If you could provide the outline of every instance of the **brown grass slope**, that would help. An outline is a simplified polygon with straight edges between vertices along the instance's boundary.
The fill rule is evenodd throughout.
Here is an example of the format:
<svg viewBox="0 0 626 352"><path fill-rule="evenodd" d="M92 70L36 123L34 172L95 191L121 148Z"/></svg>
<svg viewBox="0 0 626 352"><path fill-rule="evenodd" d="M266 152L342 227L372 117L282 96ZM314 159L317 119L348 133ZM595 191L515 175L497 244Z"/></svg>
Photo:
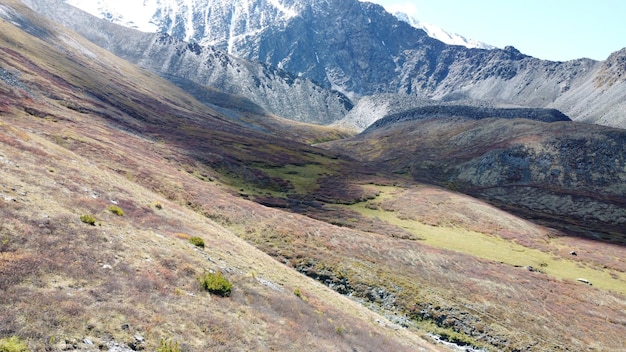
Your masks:
<svg viewBox="0 0 626 352"><path fill-rule="evenodd" d="M98 349L113 341L138 346L136 335L145 338L144 347L154 350L162 337L181 342L185 350L436 350L419 337L427 331L493 350L620 350L626 326L624 247L582 241L520 219L474 199L441 189L395 178L357 164L347 157L252 130L211 110L177 88L102 51L74 35L41 20L9 1L1 2L26 17L12 20L48 39L39 41L5 20L0 23L0 94L0 193L0 239L0 335L18 335L34 349ZM220 271L233 283L233 294L225 299L201 291L195 277L207 270ZM298 273L294 269L354 298L350 301ZM187 241L193 235L204 239L205 249L196 248ZM86 225L79 218L85 214L95 215L97 226ZM114 202L125 211L121 217L107 210ZM575 280L583 275L595 284L591 287ZM264 207L248 199L293 211ZM573 247L580 253L576 258L568 253Z"/></svg>
<svg viewBox="0 0 626 352"><path fill-rule="evenodd" d="M409 331L391 329L378 322L385 319L288 268L242 241L226 228L190 209L192 200L187 193L201 193L204 205L238 204L225 187L199 179L206 176L189 174L184 166L197 163L192 153L209 152L215 143L235 142L263 145L264 134L256 134L222 118L166 82L137 69L84 42L80 38L44 22L21 8L16 2L2 2L13 9L14 22L28 23L46 33L46 42L35 38L7 21L0 21L0 64L2 68L0 123L0 236L0 336L20 336L33 350L102 349L115 342L154 350L162 338L180 342L184 350L402 350L437 349ZM224 299L202 291L195 278L206 271L221 271L234 284L231 296ZM193 151L185 149L184 132L188 138L206 138L210 140ZM188 242L190 235L204 238L205 249L197 248ZM96 227L83 223L79 218L87 213L96 217ZM122 217L107 210L114 203L125 212ZM167 142L156 138L169 129L173 140Z"/></svg>

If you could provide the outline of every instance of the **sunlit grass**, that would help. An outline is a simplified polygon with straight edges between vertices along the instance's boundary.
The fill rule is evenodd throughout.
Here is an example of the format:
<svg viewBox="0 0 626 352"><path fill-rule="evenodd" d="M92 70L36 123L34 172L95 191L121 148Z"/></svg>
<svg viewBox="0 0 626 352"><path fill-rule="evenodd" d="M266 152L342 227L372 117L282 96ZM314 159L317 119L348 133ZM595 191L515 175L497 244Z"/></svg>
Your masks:
<svg viewBox="0 0 626 352"><path fill-rule="evenodd" d="M594 287L604 290L626 294L626 276L622 273L609 270L558 257L551 253L524 246L497 236L482 233L458 227L436 226L425 224L416 220L400 218L397 213L383 210L378 207L368 207L368 202L363 202L352 205L344 206L364 216L377 219L402 228L411 233L423 243L433 247L445 249L467 254L480 258L508 264L519 267L530 267L558 279L576 281L579 277L590 281ZM374 202L392 198L396 188L388 186L371 186L380 191L380 195Z"/></svg>

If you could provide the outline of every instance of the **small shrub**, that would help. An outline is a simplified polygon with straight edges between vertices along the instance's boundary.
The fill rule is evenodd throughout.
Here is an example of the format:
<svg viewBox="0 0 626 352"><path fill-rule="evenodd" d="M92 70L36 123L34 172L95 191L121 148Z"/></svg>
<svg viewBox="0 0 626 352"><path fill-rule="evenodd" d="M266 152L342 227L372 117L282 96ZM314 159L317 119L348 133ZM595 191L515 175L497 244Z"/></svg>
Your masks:
<svg viewBox="0 0 626 352"><path fill-rule="evenodd" d="M108 210L114 214L119 216L123 216L124 215L124 211L118 206L114 205L110 205L112 206L109 206Z"/></svg>
<svg viewBox="0 0 626 352"><path fill-rule="evenodd" d="M159 352L181 352L181 350L177 341L173 342L170 340L161 339L160 346L158 347L156 351Z"/></svg>
<svg viewBox="0 0 626 352"><path fill-rule="evenodd" d="M163 207L162 204L158 202L155 203L155 208L159 209L160 211Z"/></svg>
<svg viewBox="0 0 626 352"><path fill-rule="evenodd" d="M194 237L189 238L189 242L198 247L204 248L205 246L204 240L202 238L194 236Z"/></svg>
<svg viewBox="0 0 626 352"><path fill-rule="evenodd" d="M299 288L295 288L297 289L294 289L294 295L302 300L302 301L307 302L308 302L308 299L302 292Z"/></svg>
<svg viewBox="0 0 626 352"><path fill-rule="evenodd" d="M214 273L208 272L201 276L199 280L202 287L203 288L213 294L225 297L230 296L231 292L232 284L225 278L221 272Z"/></svg>
<svg viewBox="0 0 626 352"><path fill-rule="evenodd" d="M80 220L84 223L94 226L95 226L96 220L94 216L87 214L80 216Z"/></svg>
<svg viewBox="0 0 626 352"><path fill-rule="evenodd" d="M4 338L0 339L0 352L26 352L30 351L24 342L17 336L13 336L9 338Z"/></svg>

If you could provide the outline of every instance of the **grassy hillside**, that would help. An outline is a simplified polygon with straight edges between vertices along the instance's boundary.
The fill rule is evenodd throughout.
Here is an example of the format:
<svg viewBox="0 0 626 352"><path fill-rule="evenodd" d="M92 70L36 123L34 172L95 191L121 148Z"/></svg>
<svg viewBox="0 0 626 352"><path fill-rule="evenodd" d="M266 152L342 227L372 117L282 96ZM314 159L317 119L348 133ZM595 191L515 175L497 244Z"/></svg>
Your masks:
<svg viewBox="0 0 626 352"><path fill-rule="evenodd" d="M385 327L384 318L288 268L236 237L236 232L202 215L196 196L208 207L227 203L241 217L253 216L258 206L230 195L232 189L202 173L198 154L231 160L238 156L253 158L242 151L249 145L260 144L268 137L232 123L162 80L113 57L76 37L29 16L16 19L49 32L48 42L39 41L6 21L0 22L0 64L2 68L0 140L0 239L0 337L17 336L33 350L77 348L83 350L98 350L122 343L133 348L156 349L163 339L177 343L186 351L227 350L411 350L434 347L412 332ZM197 280L204 272L220 272L233 284L230 297L215 296L203 290ZM272 155L288 146L307 149L306 145L286 144L272 148ZM188 241L192 236L203 239L205 247L197 247ZM86 214L96 219L93 225L86 223ZM210 153L223 150L229 151L221 155Z"/></svg>
<svg viewBox="0 0 626 352"><path fill-rule="evenodd" d="M625 245L626 206L625 199L626 132L622 130L573 122L556 122L550 123L520 119L490 118L476 121L471 117L442 115L437 118L401 122L382 127L352 138L324 144L325 148L349 154L362 161L382 164L394 173L418 180L432 183L478 197L537 222L563 230L569 234Z"/></svg>
<svg viewBox="0 0 626 352"><path fill-rule="evenodd" d="M387 169L362 164L342 153L311 147L309 143L346 135L340 131L293 123L251 113L234 116L208 108L176 87L85 42L80 37L39 19L12 1L2 1L15 23L0 21L0 297L0 339L16 336L33 350L106 349L116 344L155 351L163 340L178 343L184 351L229 350L412 351L445 349L426 340L431 332L451 341L499 350L620 350L626 318L624 247L585 240L526 221L470 197L389 174ZM233 286L227 297L205 291L198 280L206 274L220 272ZM191 238L200 238L205 246L193 245ZM575 280L584 276L593 286Z"/></svg>

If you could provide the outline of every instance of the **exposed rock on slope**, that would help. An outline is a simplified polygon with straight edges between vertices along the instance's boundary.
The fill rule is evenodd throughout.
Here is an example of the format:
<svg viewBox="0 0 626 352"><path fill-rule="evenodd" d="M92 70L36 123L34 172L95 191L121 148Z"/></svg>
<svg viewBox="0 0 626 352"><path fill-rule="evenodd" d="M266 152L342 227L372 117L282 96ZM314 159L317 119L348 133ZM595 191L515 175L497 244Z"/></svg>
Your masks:
<svg viewBox="0 0 626 352"><path fill-rule="evenodd" d="M430 37L437 39L447 44L464 46L468 48L489 49L496 49L496 47L473 39L466 38L459 34L447 32L446 30L427 23L421 22L414 18L408 14L401 12L394 12L394 16L416 28L424 30Z"/></svg>
<svg viewBox="0 0 626 352"><path fill-rule="evenodd" d="M443 100L436 100L425 98L420 98L402 94L380 94L360 99L354 108L341 120L336 122L335 125L362 131L373 125L380 126L399 121L418 119L457 116L476 119L489 117L512 118L525 118L549 122L554 121L570 121L570 118L555 109L527 108L500 101L488 101L467 99L462 96L451 94Z"/></svg>
<svg viewBox="0 0 626 352"><path fill-rule="evenodd" d="M626 48L612 54L606 61L594 66L589 74L583 78L566 86L568 91L557 99L551 106L561 110L574 117L578 121L598 124L622 128L626 128L626 99L624 95L626 91L626 81L625 77L626 67Z"/></svg>
<svg viewBox="0 0 626 352"><path fill-rule="evenodd" d="M610 86L617 83L626 81L626 48L625 48L610 55L608 59L602 64L600 71L595 78L594 81L597 87Z"/></svg>
<svg viewBox="0 0 626 352"><path fill-rule="evenodd" d="M308 79L297 77L287 72L270 66L233 57L222 51L195 43L187 43L164 34L153 34L143 33L100 20L59 0L25 0L31 7L79 32L89 40L119 56L170 79L174 80L184 88L184 81L190 81L203 86L208 86L226 93L242 96L264 108L269 112L291 120L322 124L328 124L341 118L353 107L351 101L341 93L323 88Z"/></svg>
<svg viewBox="0 0 626 352"><path fill-rule="evenodd" d="M143 47L136 42L131 46L118 46L112 45L107 48L119 56L167 77L180 77L233 94L244 96L272 113L291 120L322 124L328 124L342 117L352 106L351 101L341 93L325 89L306 79L296 77L286 72L269 66L235 58L222 52L195 44L189 44L165 35L150 36Z"/></svg>
<svg viewBox="0 0 626 352"><path fill-rule="evenodd" d="M203 1L150 3L150 9L157 8L153 21L161 31L182 40L207 43L236 56L283 69L298 77L308 78L328 89L335 89L353 98L382 93L397 93L437 99L453 96L482 100L497 100L521 106L557 108L575 120L618 127L626 127L622 104L626 99L626 91L620 84L602 88L593 82L616 81L611 70L602 70L603 63L585 59L562 62L543 61L524 55L512 47L490 50L474 49L444 44L388 13L381 6L355 0L309 1L271 1L252 0L243 2ZM293 111L281 112L282 101L271 92L275 84L278 96L285 96L279 81L262 85L262 89L252 88L254 95L265 93L273 96L266 104L245 95L271 111L286 116L299 116ZM331 102L329 118L321 121L339 120L346 109L336 109ZM292 100L307 108L305 93ZM329 102L328 98L313 98L314 102ZM319 122L312 110L310 122ZM81 27L79 31L89 33L89 27ZM25 0L32 4L42 0ZM326 112L322 107L315 112ZM73 21L66 18L66 25Z"/></svg>
<svg viewBox="0 0 626 352"><path fill-rule="evenodd" d="M422 116L397 115L401 121L389 123L394 117L385 118L365 133L350 139L323 144L327 148L347 153L361 160L383 163L395 172L410 175L415 179L438 183L488 200L526 215L575 232L624 243L625 239L619 234L626 224L626 170L626 131L571 122L557 122L549 123L524 119L492 118L481 119L465 118L458 114L446 114L440 111L438 118L423 119Z"/></svg>
<svg viewBox="0 0 626 352"><path fill-rule="evenodd" d="M388 115L399 113L421 106L438 104L437 102L431 99L412 96L401 94L378 94L361 98L351 110L340 120L335 122L334 125L359 131L359 132L364 130L376 121Z"/></svg>

